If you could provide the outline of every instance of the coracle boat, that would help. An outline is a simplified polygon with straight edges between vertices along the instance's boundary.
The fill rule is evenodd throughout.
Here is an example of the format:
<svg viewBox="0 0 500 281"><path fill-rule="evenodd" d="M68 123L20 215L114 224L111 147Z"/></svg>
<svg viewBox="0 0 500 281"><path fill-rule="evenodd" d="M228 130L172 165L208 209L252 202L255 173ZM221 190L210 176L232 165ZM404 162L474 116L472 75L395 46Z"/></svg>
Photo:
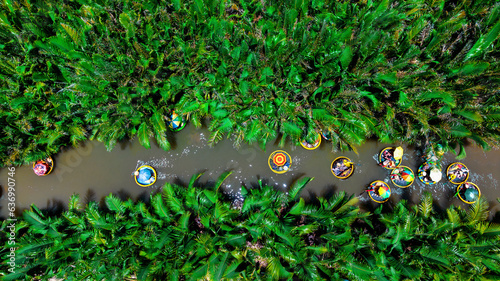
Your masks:
<svg viewBox="0 0 500 281"><path fill-rule="evenodd" d="M269 166L272 171L278 174L282 174L287 172L290 169L292 162L291 156L286 152L282 150L276 150L269 155L268 162Z"/></svg>
<svg viewBox="0 0 500 281"><path fill-rule="evenodd" d="M438 182L442 179L442 175L441 170L435 167L433 167L426 162L419 167L418 172L418 176L419 180L425 184L430 185L435 184Z"/></svg>
<svg viewBox="0 0 500 281"><path fill-rule="evenodd" d="M399 166L392 170L390 177L393 184L401 188L405 188L410 186L413 182L415 178L415 176L413 172L410 167L404 166Z"/></svg>
<svg viewBox="0 0 500 281"><path fill-rule="evenodd" d="M307 140L303 139L301 142L301 146L306 149L308 150L312 150L316 149L320 146L321 142L321 134L318 133L314 143L310 144L312 143L307 142Z"/></svg>
<svg viewBox="0 0 500 281"><path fill-rule="evenodd" d="M156 182L157 178L157 174L155 169L152 167L148 165L143 165L138 168L134 173L134 177L137 184L142 187L147 187L152 185Z"/></svg>
<svg viewBox="0 0 500 281"><path fill-rule="evenodd" d="M346 179L351 176L354 170L354 165L349 158L342 156L341 156L332 161L331 166L331 171L334 176L340 179Z"/></svg>
<svg viewBox="0 0 500 281"><path fill-rule="evenodd" d="M471 204L475 203L480 198L481 194L479 187L475 184L470 182L465 182L457 187L457 194L460 200L464 202L464 203Z"/></svg>
<svg viewBox="0 0 500 281"><path fill-rule="evenodd" d="M469 177L469 169L462 163L457 162L450 164L447 169L446 174L449 181L454 184L461 184L465 182L466 182Z"/></svg>
<svg viewBox="0 0 500 281"><path fill-rule="evenodd" d="M41 160L39 160L33 163L33 169L34 173L38 176L45 176L51 173L53 169L54 165L53 159L50 156L45 159Z"/></svg>
<svg viewBox="0 0 500 281"><path fill-rule="evenodd" d="M402 160L403 150L401 147L393 148L395 147L385 147L379 154L379 165L387 169L393 169L397 167L401 164Z"/></svg>
<svg viewBox="0 0 500 281"><path fill-rule="evenodd" d="M371 182L367 191L368 193L370 198L374 201L378 203L382 203L386 202L389 198L391 194L391 192L390 188L385 182L378 180Z"/></svg>

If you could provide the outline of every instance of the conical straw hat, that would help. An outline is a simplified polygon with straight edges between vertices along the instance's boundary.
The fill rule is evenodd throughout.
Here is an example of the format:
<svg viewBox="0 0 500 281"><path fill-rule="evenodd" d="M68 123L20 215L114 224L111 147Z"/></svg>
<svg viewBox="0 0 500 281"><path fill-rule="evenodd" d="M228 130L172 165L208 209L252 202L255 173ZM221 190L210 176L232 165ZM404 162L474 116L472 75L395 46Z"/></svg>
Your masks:
<svg viewBox="0 0 500 281"><path fill-rule="evenodd" d="M439 182L442 178L442 174L440 170L436 168L433 168L430 172L430 176L431 180L435 182Z"/></svg>
<svg viewBox="0 0 500 281"><path fill-rule="evenodd" d="M394 159L399 160L402 158L403 154L403 148L399 146L399 147L396 148L394 152Z"/></svg>

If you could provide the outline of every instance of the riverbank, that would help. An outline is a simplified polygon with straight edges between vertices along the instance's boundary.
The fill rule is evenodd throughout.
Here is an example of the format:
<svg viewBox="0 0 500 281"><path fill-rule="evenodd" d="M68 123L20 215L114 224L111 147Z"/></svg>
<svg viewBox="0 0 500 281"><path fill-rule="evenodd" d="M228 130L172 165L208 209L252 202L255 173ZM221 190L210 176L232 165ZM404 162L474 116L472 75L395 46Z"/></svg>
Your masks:
<svg viewBox="0 0 500 281"><path fill-rule="evenodd" d="M119 142L137 138L147 148L152 136L165 151L173 146L165 136L167 130L164 118L175 111L197 126L210 119L208 142L214 145L229 135L237 144L248 142L264 146L282 133L284 140L298 143L301 138L311 139L318 130L332 135L331 147L347 151L371 139L383 142L398 142L422 147L440 143L445 149L462 147L471 141L486 149L500 145L498 78L499 68L498 37L500 30L500 8L494 0L454 3L419 1L406 2L372 1L335 1L331 3L300 1L225 1L206 6L197 0L179 1L165 6L152 2L138 4L127 0L106 0L102 3L82 1L67 5L55 0L9 5L1 16L5 44L0 46L2 89L5 93L0 96L0 166L24 164L55 154L66 147L93 139L101 141L110 150Z"/></svg>
<svg viewBox="0 0 500 281"><path fill-rule="evenodd" d="M11 243L11 232L18 232L15 251L8 247L0 249L1 256L10 261L9 272L0 269L0 275L7 275L1 280L36 280L41 276L83 280L90 276L96 280L167 280L237 279L252 280L260 279L337 280L436 279L440 280L481 278L494 279L500 274L498 260L499 225L487 222L488 206L483 197L466 211L452 206L444 212L436 212L431 195L427 192L415 209L402 201L391 207L383 204L372 213L361 212L356 204L360 199L341 192L306 203L300 196L301 191L312 179L305 177L294 183L286 193L264 184L252 189L240 188L245 201L233 201L219 187L226 177L226 173L218 177L216 186L202 186L197 183L198 175L193 175L188 185L164 184L162 193L155 194L148 203L121 200L112 195L106 197L101 208L93 201L83 206L78 196L72 196L67 212L57 215L49 215L34 206L15 222L2 222L1 230L15 226L13 230L0 232L0 244ZM5 253L15 254L13 260Z"/></svg>

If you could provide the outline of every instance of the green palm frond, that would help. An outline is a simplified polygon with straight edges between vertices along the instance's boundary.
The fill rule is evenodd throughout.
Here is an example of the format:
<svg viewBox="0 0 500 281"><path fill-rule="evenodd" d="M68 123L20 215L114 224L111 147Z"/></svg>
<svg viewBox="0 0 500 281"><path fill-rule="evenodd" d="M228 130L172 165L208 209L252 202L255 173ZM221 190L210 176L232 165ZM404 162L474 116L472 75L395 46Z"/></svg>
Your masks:
<svg viewBox="0 0 500 281"><path fill-rule="evenodd" d="M107 206L109 210L120 213L122 213L125 211L125 207L123 203L119 198L112 194L111 194L105 197L105 199L106 206Z"/></svg>
<svg viewBox="0 0 500 281"><path fill-rule="evenodd" d="M417 208L418 210L418 214L420 214L425 218L429 218L429 217L433 212L433 201L432 196L429 192L425 192L423 197L420 203Z"/></svg>
<svg viewBox="0 0 500 281"><path fill-rule="evenodd" d="M149 138L151 134L147 124L148 123L144 122L139 126L138 133L139 143L147 149L151 148Z"/></svg>
<svg viewBox="0 0 500 281"><path fill-rule="evenodd" d="M165 204L161 194L155 194L155 195L151 197L151 199L152 205L156 213L159 217L167 220L168 222L170 219L171 215Z"/></svg>
<svg viewBox="0 0 500 281"><path fill-rule="evenodd" d="M487 201L482 197L473 204L471 206L467 214L466 220L471 224L476 224L484 221L488 218L489 212L488 207L489 209L489 205Z"/></svg>
<svg viewBox="0 0 500 281"><path fill-rule="evenodd" d="M68 207L69 211L77 211L81 210L82 207L80 203L80 199L78 194L72 194L70 197Z"/></svg>
<svg viewBox="0 0 500 281"><path fill-rule="evenodd" d="M305 177L303 178L298 180L293 184L288 192L288 199L290 202L293 201L297 200L302 190L307 184L308 183L314 179L315 178Z"/></svg>

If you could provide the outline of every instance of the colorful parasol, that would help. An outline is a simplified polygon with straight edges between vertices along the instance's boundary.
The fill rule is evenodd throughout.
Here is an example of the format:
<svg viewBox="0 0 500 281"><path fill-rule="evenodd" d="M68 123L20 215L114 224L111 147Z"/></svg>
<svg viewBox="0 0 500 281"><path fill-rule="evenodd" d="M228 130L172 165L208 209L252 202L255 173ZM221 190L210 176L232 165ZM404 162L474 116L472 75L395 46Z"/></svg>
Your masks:
<svg viewBox="0 0 500 281"><path fill-rule="evenodd" d="M286 156L282 153L276 153L273 157L273 163L278 166L283 166L286 162Z"/></svg>
<svg viewBox="0 0 500 281"><path fill-rule="evenodd" d="M45 164L39 163L41 164L36 164L33 169L36 175L40 176L45 175L45 174L47 171L47 166Z"/></svg>
<svg viewBox="0 0 500 281"><path fill-rule="evenodd" d="M171 116L167 118L169 128L174 131L179 131L183 129L185 125L185 123L182 117L176 113L174 111Z"/></svg>
<svg viewBox="0 0 500 281"><path fill-rule="evenodd" d="M414 180L414 176L413 173L403 172L402 175L403 180L405 180L407 182L412 181Z"/></svg>
<svg viewBox="0 0 500 281"><path fill-rule="evenodd" d="M292 162L291 156L286 152L281 150L277 150L277 151L272 152L268 160L268 164L271 170L277 174L281 174L286 172L290 169Z"/></svg>
<svg viewBox="0 0 500 281"><path fill-rule="evenodd" d="M384 199L386 199L390 197L390 190L388 186L379 186L377 190L376 191L378 195Z"/></svg>
<svg viewBox="0 0 500 281"><path fill-rule="evenodd" d="M399 160L401 160L403 155L403 148L401 147L397 147L394 151L394 159Z"/></svg>

